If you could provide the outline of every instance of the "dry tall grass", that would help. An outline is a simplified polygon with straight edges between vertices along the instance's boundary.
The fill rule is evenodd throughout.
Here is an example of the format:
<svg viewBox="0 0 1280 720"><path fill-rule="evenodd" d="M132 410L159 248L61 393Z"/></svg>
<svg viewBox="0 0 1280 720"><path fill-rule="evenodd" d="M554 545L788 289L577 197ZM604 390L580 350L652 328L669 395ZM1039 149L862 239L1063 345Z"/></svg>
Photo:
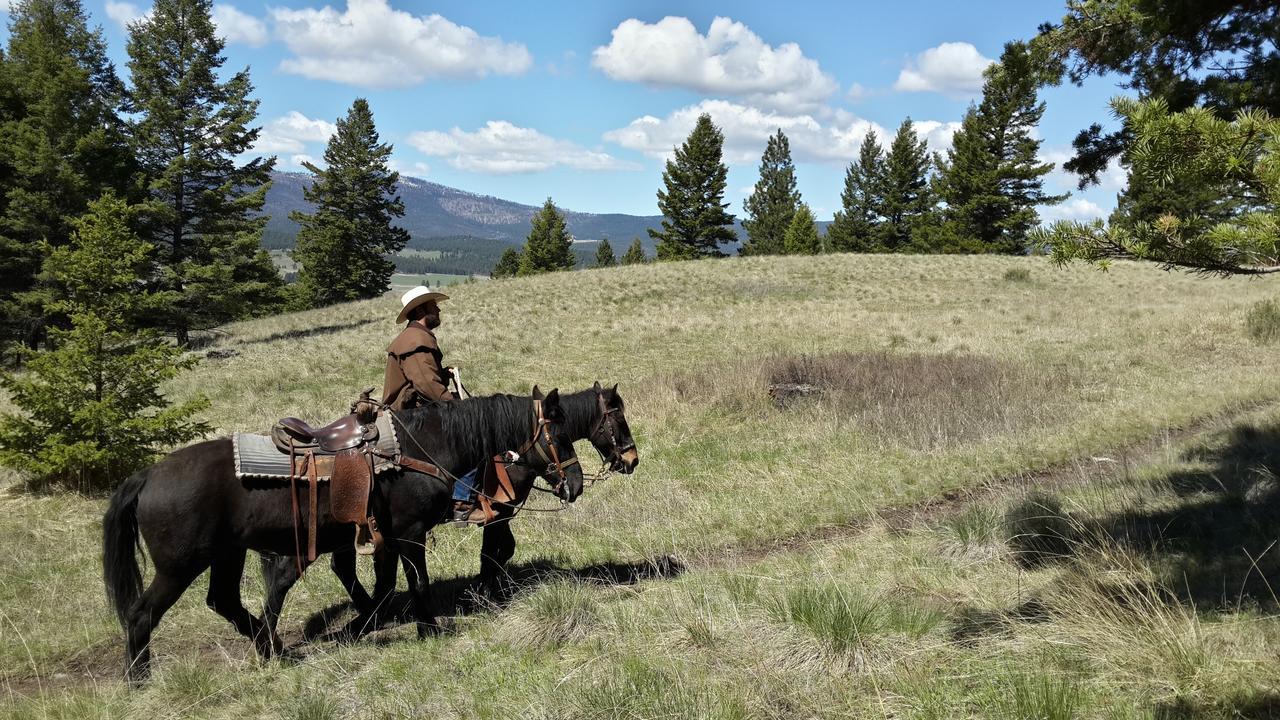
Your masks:
<svg viewBox="0 0 1280 720"><path fill-rule="evenodd" d="M1170 580L1180 567L1210 586L1213 572L1128 548L1133 564L1112 567L1088 553L1028 569L1013 562L1002 522L1015 501L963 511L902 532L878 528L847 543L631 584L595 582L669 554L694 564L832 525L873 519L880 510L1075 457L1088 457L1164 429L1280 395L1280 346L1256 344L1244 329L1247 309L1274 294L1274 283L1194 279L1121 263L1110 274L1052 268L1035 259L832 256L650 265L452 287L440 336L448 357L480 392L586 387L595 379L620 382L644 461L637 475L596 484L570 512L521 517L517 562L537 558L564 571L557 583L528 589L509 609L456 617L454 634L420 643L403 626L351 647L308 644L302 662L259 665L246 641L204 607L201 584L190 590L156 632L158 676L145 691L130 694L105 678L118 661L119 637L103 602L97 568L99 499L1 495L0 536L11 551L0 559L0 683L9 690L0 717L344 717L356 711L375 717L1103 717L1120 707L1216 715L1267 707L1266 642L1280 637L1256 586L1272 565L1246 579L1250 601L1207 621ZM342 412L358 390L381 382L381 348L395 334L393 298L230 326L199 350L211 357L170 389L176 397L210 396L209 420L222 432L262 429L283 414L322 420ZM1263 481L1221 498L1198 490L1191 506L1180 505L1173 480L1117 487L1100 505L1148 501L1192 509L1206 523L1270 496ZM1144 629L1128 610L1141 596L1107 606L1072 577L1138 578L1159 591L1168 620ZM477 570L478 534L441 531L428 556L435 581L458 584ZM344 595L321 566L292 593L282 625L295 638L306 620ZM1061 500L1065 518L1124 537L1087 496ZM821 394L780 407L769 401L767 385L790 379L820 386ZM1148 655L1183 664L1153 676ZM251 574L243 587L250 608L262 598Z"/></svg>

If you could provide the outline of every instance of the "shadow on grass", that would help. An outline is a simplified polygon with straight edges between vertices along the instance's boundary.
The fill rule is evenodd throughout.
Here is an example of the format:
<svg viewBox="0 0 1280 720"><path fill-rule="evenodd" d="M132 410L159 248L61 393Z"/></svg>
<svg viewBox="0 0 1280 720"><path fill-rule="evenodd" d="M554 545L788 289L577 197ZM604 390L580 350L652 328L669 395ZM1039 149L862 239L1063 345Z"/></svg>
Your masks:
<svg viewBox="0 0 1280 720"><path fill-rule="evenodd" d="M238 340L232 344L236 347L268 343L289 339L298 339L334 333L375 323L381 322L386 318L379 317L375 318L357 319L344 322L286 331L275 333L258 338ZM188 348L192 350L203 349L215 344L224 338L227 333L221 332L211 332L192 338Z"/></svg>
<svg viewBox="0 0 1280 720"><path fill-rule="evenodd" d="M490 599L476 594L480 584L479 575L431 582L432 612L439 617L456 617L469 615L480 611L503 610L514 596L552 581L572 581L606 585L631 585L647 579L673 578L685 572L685 566L673 557L665 555L638 562L607 562L575 568L563 568L548 560L535 560L525 563L513 563L506 566L511 590L503 599ZM302 642L335 638L342 633L340 621L354 614L352 604L347 601L331 605L311 615L304 624ZM413 622L411 595L406 591L396 591L388 601L376 629L384 629Z"/></svg>
<svg viewBox="0 0 1280 720"><path fill-rule="evenodd" d="M1179 700L1158 705L1154 708L1153 717L1157 720L1207 720L1211 719L1270 720L1280 717L1280 695L1273 692L1259 693L1233 696L1211 704L1194 703L1184 700Z"/></svg>
<svg viewBox="0 0 1280 720"><path fill-rule="evenodd" d="M1191 602L1201 609L1230 609L1247 606L1273 611L1280 607L1276 589L1280 581L1280 519L1280 426L1259 427L1249 425L1233 428L1224 446L1193 451L1182 459L1208 468L1177 470L1162 480L1177 502L1174 507L1144 508L1141 504L1094 516L1065 512L1054 497L1030 497L1010 510L1006 518L1015 559L1024 566L1033 567L1069 562L1079 554L1110 545L1150 558L1159 573L1159 585L1169 591L1171 601Z"/></svg>

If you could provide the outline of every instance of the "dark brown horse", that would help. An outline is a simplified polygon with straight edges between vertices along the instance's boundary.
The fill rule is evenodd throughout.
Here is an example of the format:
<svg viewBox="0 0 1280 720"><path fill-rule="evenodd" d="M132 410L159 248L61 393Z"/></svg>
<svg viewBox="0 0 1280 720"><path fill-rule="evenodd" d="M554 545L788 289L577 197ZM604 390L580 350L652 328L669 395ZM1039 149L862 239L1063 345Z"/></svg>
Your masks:
<svg viewBox="0 0 1280 720"><path fill-rule="evenodd" d="M560 397L564 431L571 441L588 440L599 454L604 465L613 471L630 474L639 465L639 455L625 416L625 405L615 385L606 389L597 382L592 388ZM510 521L518 509L518 504L494 504L499 516L484 527L481 554L480 586L491 598L498 599L507 591L505 565L515 553L516 544ZM295 557L263 554L262 559L263 574L267 590L263 619L274 632L286 594L299 578L299 564ZM330 565L351 597L355 607L362 617L372 617L376 607L387 595L378 593L377 588L385 589L395 580L386 581L380 574L375 577L375 598L371 598L358 579L356 571L356 554L351 547L334 550L330 557ZM507 471L517 498L521 501L529 495L539 470L531 465L512 464ZM395 560L375 560L376 568L391 567L394 574Z"/></svg>
<svg viewBox="0 0 1280 720"><path fill-rule="evenodd" d="M295 552L295 527L289 486L279 482L237 480L231 440L225 438L195 444L172 453L124 482L115 493L104 518L104 577L107 593L126 634L128 677L136 683L149 675L151 633L167 610L205 569L211 570L206 604L250 638L263 658L281 652L282 645L273 628L242 607L240 584L247 550L289 556ZM544 466L539 470L560 486L566 500L575 500L582 491L583 477L565 428L557 390L543 398L535 387L534 397L492 396L395 413L404 455L435 464L452 475L463 473L496 454L537 443L537 451L559 457L560 466ZM425 554L421 540L432 526L444 520L451 505L449 486L439 478L409 472L380 475L369 504L390 552L379 553L373 617L358 617L352 624L353 636L377 625L376 610L394 588L397 558L406 568L420 638L433 628ZM319 492L317 550L327 552L352 546L354 527L331 520L326 487ZM155 568L155 577L144 593L137 555L140 535ZM537 401L541 401L547 432L537 432Z"/></svg>

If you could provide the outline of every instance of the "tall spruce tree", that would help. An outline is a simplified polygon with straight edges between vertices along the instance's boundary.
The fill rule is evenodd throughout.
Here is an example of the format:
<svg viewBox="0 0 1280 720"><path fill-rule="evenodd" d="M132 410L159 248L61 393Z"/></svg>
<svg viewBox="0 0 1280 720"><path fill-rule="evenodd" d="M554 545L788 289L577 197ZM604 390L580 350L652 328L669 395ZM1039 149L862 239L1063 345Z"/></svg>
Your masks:
<svg viewBox="0 0 1280 720"><path fill-rule="evenodd" d="M576 258L572 250L572 238L567 230L565 218L549 197L539 212L535 214L531 221L532 227L521 254L519 275L529 275L564 270L573 270L576 264Z"/></svg>
<svg viewBox="0 0 1280 720"><path fill-rule="evenodd" d="M505 249L500 258L490 273L490 278L497 279L513 277L519 274L522 254L520 250L510 247Z"/></svg>
<svg viewBox="0 0 1280 720"><path fill-rule="evenodd" d="M161 393L161 385L197 361L152 330L130 330L138 316L147 313L154 296L144 290L153 268L154 247L140 240L130 227L133 210L121 199L109 194L89 205L85 214L75 222L70 244L48 250L42 272L50 287L48 312L70 318L65 328L50 327L54 349L28 353L25 373L0 375L0 384L21 412L0 415L0 463L28 472L33 485L66 488L83 492L109 490L134 471L150 463L161 449L188 441L207 432L208 426L191 418L208 404L202 397L174 406Z"/></svg>
<svg viewBox="0 0 1280 720"><path fill-rule="evenodd" d="M784 235L784 250L787 254L816 255L822 252L822 243L818 233L815 219L807 204L802 203L793 218Z"/></svg>
<svg viewBox="0 0 1280 720"><path fill-rule="evenodd" d="M124 90L109 59L100 29L90 29L79 0L21 0L10 8L10 32L0 86L0 158L4 198L0 203L0 268L0 346L7 340L24 339L30 344L42 328L40 295L31 293L40 264L40 242L60 247L68 243L74 220L84 212L89 202L107 190L125 192L133 170L118 114Z"/></svg>
<svg viewBox="0 0 1280 720"><path fill-rule="evenodd" d="M648 261L642 243L641 238L636 237L623 255L621 265L643 264Z"/></svg>
<svg viewBox="0 0 1280 720"><path fill-rule="evenodd" d="M740 252L744 255L756 255L779 254L785 252L784 237L801 203L788 138L779 128L776 133L768 139L759 170L759 176L752 193L744 202L745 217L742 223L749 237Z"/></svg>
<svg viewBox="0 0 1280 720"><path fill-rule="evenodd" d="M607 238L602 238L598 244L595 259L595 267L600 268L616 266L617 262L612 248Z"/></svg>
<svg viewBox="0 0 1280 720"><path fill-rule="evenodd" d="M875 233L883 211L884 154L874 130L870 130L861 143L858 160L848 165L841 197L842 209L836 212L832 224L828 227L827 238L831 250L839 252L868 252L875 249Z"/></svg>
<svg viewBox="0 0 1280 720"><path fill-rule="evenodd" d="M900 126L885 157L882 213L884 221L875 231L878 244L890 252L903 252L910 248L913 226L926 219L934 210L935 202L929 186L929 174L931 163L926 141L917 137L912 121L908 117Z"/></svg>
<svg viewBox="0 0 1280 720"><path fill-rule="evenodd" d="M247 68L222 81L217 74L224 62L223 46L211 18L211 0L156 0L150 16L131 24L127 50L132 81L127 107L134 114L128 125L130 141L146 180L153 220L148 239L157 246L163 270L161 284L168 302L158 321L186 345L191 330L209 328L228 321L268 311L281 303L283 283L259 241L267 218L261 214L275 158L255 158L241 165L236 160L250 149L260 130L250 126L258 110Z"/></svg>
<svg viewBox="0 0 1280 720"><path fill-rule="evenodd" d="M723 202L728 170L722 159L724 136L705 112L698 119L694 129L681 147L675 149L675 158L667 161L663 176L664 189L658 192L658 205L664 217L661 231L648 229L650 236L658 241L657 256L659 260L682 260L726 256L719 246L734 242L737 238L732 226L735 216L725 211L730 204Z"/></svg>
<svg viewBox="0 0 1280 720"><path fill-rule="evenodd" d="M1051 171L1054 164L1040 162L1037 157L1041 141L1033 135L1046 106L1037 100L1038 81L1025 43L1007 43L999 63L987 68L981 103L969 108L944 162L940 162L936 190L947 206L945 215L963 242L979 252L1025 253L1027 232L1039 223L1036 205L1061 203L1068 195L1047 195L1043 190L1043 177Z"/></svg>
<svg viewBox="0 0 1280 720"><path fill-rule="evenodd" d="M395 266L386 256L403 250L409 239L409 232L392 224L394 218L404 217L404 205L396 191L399 175L387 166L393 146L381 143L367 100L357 97L345 117L337 120L337 132L330 138L324 154L325 169L308 162L303 164L315 179L303 195L315 208L315 213L292 212L289 217L301 226L292 256L300 265L294 301L306 308L380 296L387 291Z"/></svg>

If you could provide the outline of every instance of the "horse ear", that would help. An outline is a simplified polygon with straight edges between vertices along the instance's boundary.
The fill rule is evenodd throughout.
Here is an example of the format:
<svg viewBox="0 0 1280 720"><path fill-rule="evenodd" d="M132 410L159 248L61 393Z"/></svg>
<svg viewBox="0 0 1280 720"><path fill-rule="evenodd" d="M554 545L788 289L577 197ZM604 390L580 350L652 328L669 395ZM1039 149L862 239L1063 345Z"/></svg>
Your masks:
<svg viewBox="0 0 1280 720"><path fill-rule="evenodd" d="M559 399L558 389L552 389L546 396L543 403L550 405L558 405L560 397Z"/></svg>
<svg viewBox="0 0 1280 720"><path fill-rule="evenodd" d="M598 393L602 391L602 387L599 381L595 381L592 389Z"/></svg>
<svg viewBox="0 0 1280 720"><path fill-rule="evenodd" d="M534 399L539 400L543 400L544 396L537 385L534 385L531 394Z"/></svg>
<svg viewBox="0 0 1280 720"><path fill-rule="evenodd" d="M613 387L609 391L612 396L616 397L617 395L618 388L619 384L615 383Z"/></svg>

